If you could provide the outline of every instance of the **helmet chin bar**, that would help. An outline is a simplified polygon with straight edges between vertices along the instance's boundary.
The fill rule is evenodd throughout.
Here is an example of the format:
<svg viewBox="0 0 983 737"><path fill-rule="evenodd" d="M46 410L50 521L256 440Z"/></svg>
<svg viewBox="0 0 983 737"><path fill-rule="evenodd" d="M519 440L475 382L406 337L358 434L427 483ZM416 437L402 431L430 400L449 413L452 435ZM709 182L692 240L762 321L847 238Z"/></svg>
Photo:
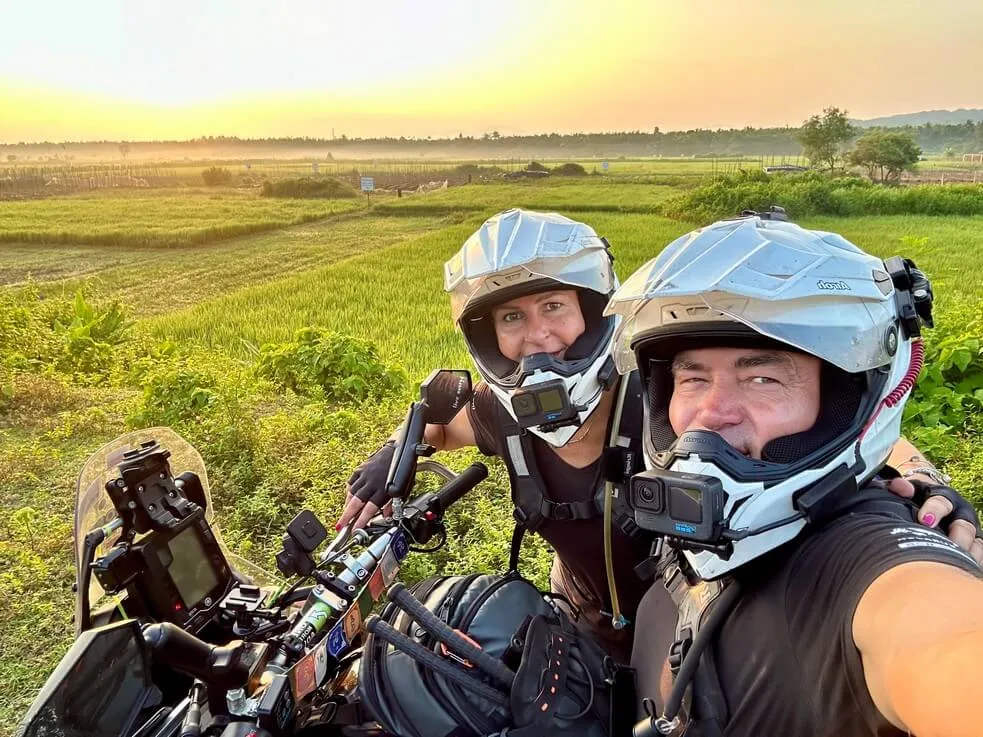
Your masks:
<svg viewBox="0 0 983 737"><path fill-rule="evenodd" d="M815 524L827 518L846 500L857 493L857 475L863 472L863 462L851 469L843 464L811 485L797 492L792 498L793 514L754 528L731 528L731 522L745 499L764 483L760 478L772 475L777 464L744 457L716 433L700 430L683 433L670 451L662 455L660 466L634 475L630 480L629 505L634 511L636 523L642 528L664 536L675 547L696 552L708 551L728 561L733 553L733 543L802 520ZM726 481L717 476L681 471L673 466L710 464L724 472ZM734 496L729 515L726 507Z"/></svg>

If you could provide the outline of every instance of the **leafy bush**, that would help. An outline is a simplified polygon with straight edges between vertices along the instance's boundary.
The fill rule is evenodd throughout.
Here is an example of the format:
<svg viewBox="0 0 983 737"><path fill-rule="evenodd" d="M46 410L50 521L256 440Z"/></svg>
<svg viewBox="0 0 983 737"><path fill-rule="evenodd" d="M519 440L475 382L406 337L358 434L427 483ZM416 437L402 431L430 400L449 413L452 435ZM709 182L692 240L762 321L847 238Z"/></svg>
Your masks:
<svg viewBox="0 0 983 737"><path fill-rule="evenodd" d="M568 162L556 167L552 171L553 174L559 176L586 176L587 173L583 166L574 162Z"/></svg>
<svg viewBox="0 0 983 737"><path fill-rule="evenodd" d="M211 167L202 171L202 178L206 186L217 186L229 184L232 180L232 174L228 169L220 167Z"/></svg>
<svg viewBox="0 0 983 737"><path fill-rule="evenodd" d="M56 322L56 333L63 343L63 352L56 364L56 368L67 373L98 375L103 373L112 366L116 349L126 338L132 322L127 319L125 311L121 304L115 301L103 306L98 306L88 303L81 292L76 292L70 321Z"/></svg>
<svg viewBox="0 0 983 737"><path fill-rule="evenodd" d="M272 197L316 198L327 199L352 198L359 196L357 192L345 182L330 177L313 179L309 177L301 178L283 179L275 181L265 180L261 188L261 196Z"/></svg>
<svg viewBox="0 0 983 737"><path fill-rule="evenodd" d="M983 428L980 419L983 415L983 347L980 342L983 331L983 309L959 308L945 314L938 327L930 332L926 340L925 364L911 398L905 408L906 430L919 447L930 454L945 456L950 454L953 434L978 434Z"/></svg>
<svg viewBox="0 0 983 737"><path fill-rule="evenodd" d="M391 368L382 363L374 345L367 341L315 328L303 328L295 333L293 341L279 344L267 344L262 347L256 369L258 375L299 394L310 396L322 396L326 399L341 402L383 398L401 392L406 384L406 376L401 367Z"/></svg>
<svg viewBox="0 0 983 737"><path fill-rule="evenodd" d="M107 303L89 302L81 291L70 297L64 293L45 297L34 286L17 292L0 295L0 363L9 369L24 370L52 369L73 375L103 376L114 364L114 352L127 338L131 324L122 305L116 301Z"/></svg>
<svg viewBox="0 0 983 737"><path fill-rule="evenodd" d="M728 176L668 200L663 206L663 213L672 218L703 223L726 217L734 217L744 209L761 210L776 204L785 207L792 218L821 214L846 216L912 214L935 215L966 215L983 214L983 185L922 185L910 187L891 187L874 184L858 177L829 177L817 172L767 175L759 170Z"/></svg>
<svg viewBox="0 0 983 737"><path fill-rule="evenodd" d="M530 171L549 172L549 168L538 162L532 160L525 168L526 171Z"/></svg>
<svg viewBox="0 0 983 737"><path fill-rule="evenodd" d="M148 374L143 383L143 399L140 411L132 419L132 423L137 426L166 425L177 428L198 420L213 408L219 400L218 382L215 377L190 365L185 360L163 365L158 370Z"/></svg>

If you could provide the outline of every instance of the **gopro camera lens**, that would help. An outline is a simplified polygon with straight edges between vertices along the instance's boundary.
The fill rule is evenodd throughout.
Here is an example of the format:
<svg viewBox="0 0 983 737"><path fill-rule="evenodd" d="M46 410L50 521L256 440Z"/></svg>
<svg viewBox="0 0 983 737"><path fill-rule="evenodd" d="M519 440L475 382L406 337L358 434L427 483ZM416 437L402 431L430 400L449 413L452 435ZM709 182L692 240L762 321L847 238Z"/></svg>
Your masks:
<svg viewBox="0 0 983 737"><path fill-rule="evenodd" d="M537 410L537 406L535 398L532 394L524 393L513 396L511 400L513 409L517 417L524 417L536 414Z"/></svg>

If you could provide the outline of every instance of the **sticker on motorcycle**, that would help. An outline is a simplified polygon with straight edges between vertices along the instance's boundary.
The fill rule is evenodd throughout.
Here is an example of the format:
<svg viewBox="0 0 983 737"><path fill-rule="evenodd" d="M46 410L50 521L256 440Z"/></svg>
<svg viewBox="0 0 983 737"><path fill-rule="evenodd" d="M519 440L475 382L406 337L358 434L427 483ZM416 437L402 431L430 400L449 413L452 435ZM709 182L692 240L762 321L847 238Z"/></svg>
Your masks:
<svg viewBox="0 0 983 737"><path fill-rule="evenodd" d="M332 629L329 634L327 639L328 643L328 651L332 657L336 657L345 650L348 645L348 641L344 633L343 622L339 621Z"/></svg>
<svg viewBox="0 0 983 737"><path fill-rule="evenodd" d="M290 685L295 699L299 701L312 692L317 686L316 669L314 657L314 652L311 652L295 664L290 671Z"/></svg>
<svg viewBox="0 0 983 737"><path fill-rule="evenodd" d="M409 544L404 533L400 530L397 530L390 548L394 553L397 561L401 561L405 558L409 551Z"/></svg>
<svg viewBox="0 0 983 737"><path fill-rule="evenodd" d="M389 547L383 555L380 561L379 568L382 572L383 582L386 587L392 584L399 569L399 564L393 549Z"/></svg>
<svg viewBox="0 0 983 737"><path fill-rule="evenodd" d="M377 567L368 582L368 589L373 600L374 601L378 601L386 587L383 574L383 571L381 567Z"/></svg>
<svg viewBox="0 0 983 737"><path fill-rule="evenodd" d="M349 643L361 630L362 622L362 618L359 605L355 603L344 616L342 622L345 638Z"/></svg>

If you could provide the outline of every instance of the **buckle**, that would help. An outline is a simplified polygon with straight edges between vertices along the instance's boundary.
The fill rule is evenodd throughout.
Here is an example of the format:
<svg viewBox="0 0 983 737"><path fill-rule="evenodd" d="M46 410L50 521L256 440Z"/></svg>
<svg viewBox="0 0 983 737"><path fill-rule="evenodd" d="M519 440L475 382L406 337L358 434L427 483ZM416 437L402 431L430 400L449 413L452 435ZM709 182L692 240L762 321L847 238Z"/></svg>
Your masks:
<svg viewBox="0 0 983 737"><path fill-rule="evenodd" d="M520 524L525 524L529 518L529 515L524 512L523 510L518 507L513 507L513 519Z"/></svg>
<svg viewBox="0 0 983 737"><path fill-rule="evenodd" d="M677 676L683 662L693 642L692 631L689 627L683 629L681 638L673 642L670 646L667 660L671 670L673 677Z"/></svg>
<svg viewBox="0 0 983 737"><path fill-rule="evenodd" d="M573 516L572 506L568 503L557 503L546 500L548 505L547 509L548 511L547 517L556 520L564 521L571 520Z"/></svg>

